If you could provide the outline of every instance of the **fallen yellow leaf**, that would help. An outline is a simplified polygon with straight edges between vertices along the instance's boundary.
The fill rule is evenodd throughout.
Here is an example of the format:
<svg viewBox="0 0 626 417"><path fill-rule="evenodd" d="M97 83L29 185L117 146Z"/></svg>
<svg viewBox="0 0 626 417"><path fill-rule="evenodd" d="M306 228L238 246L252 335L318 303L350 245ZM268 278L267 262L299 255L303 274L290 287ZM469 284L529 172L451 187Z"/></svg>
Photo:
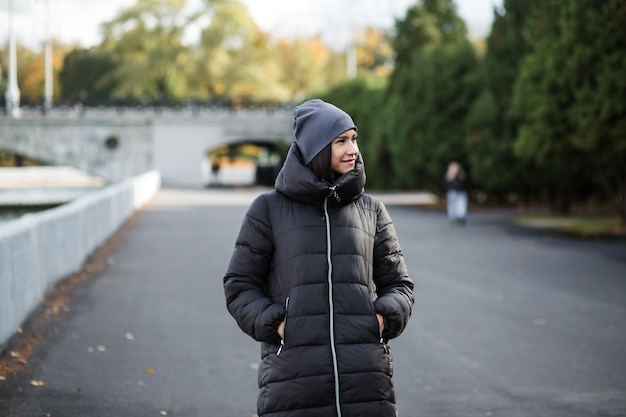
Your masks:
<svg viewBox="0 0 626 417"><path fill-rule="evenodd" d="M148 369L147 367L145 371L146 373L147 374L154 374L155 372L154 368L150 367L148 367Z"/></svg>
<svg viewBox="0 0 626 417"><path fill-rule="evenodd" d="M43 381L33 380L30 381L30 382L32 386L43 386L45 385Z"/></svg>

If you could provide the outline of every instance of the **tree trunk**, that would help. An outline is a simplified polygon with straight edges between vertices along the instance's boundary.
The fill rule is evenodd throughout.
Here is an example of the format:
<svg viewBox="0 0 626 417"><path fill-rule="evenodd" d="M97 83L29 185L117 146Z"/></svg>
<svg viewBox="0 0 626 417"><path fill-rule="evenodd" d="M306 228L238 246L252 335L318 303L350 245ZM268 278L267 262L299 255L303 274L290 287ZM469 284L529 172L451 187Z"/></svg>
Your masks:
<svg viewBox="0 0 626 417"><path fill-rule="evenodd" d="M621 181L617 180L619 185L617 194L613 200L615 204L621 221L621 225L626 227L626 179L621 179Z"/></svg>
<svg viewBox="0 0 626 417"><path fill-rule="evenodd" d="M549 200L550 208L551 212L566 215L564 214L569 214L570 211L571 201L569 193L567 191L553 188L550 188L548 192L549 194Z"/></svg>
<svg viewBox="0 0 626 417"><path fill-rule="evenodd" d="M620 219L622 226L626 226L626 178L616 177L615 184L606 176L602 179L602 185L609 200L615 209Z"/></svg>

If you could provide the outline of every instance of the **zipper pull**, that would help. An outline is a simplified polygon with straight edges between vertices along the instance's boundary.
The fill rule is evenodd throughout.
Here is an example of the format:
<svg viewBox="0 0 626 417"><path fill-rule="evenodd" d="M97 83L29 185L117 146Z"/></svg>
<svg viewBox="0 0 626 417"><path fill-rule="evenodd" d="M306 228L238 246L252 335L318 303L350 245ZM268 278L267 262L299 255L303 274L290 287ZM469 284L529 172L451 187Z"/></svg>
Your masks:
<svg viewBox="0 0 626 417"><path fill-rule="evenodd" d="M278 350L276 354L277 356L280 355L281 351L283 350L284 344L284 339L281 339L280 345Z"/></svg>
<svg viewBox="0 0 626 417"><path fill-rule="evenodd" d="M341 199L336 190L336 186L331 186L330 189L331 191L330 196L332 196L338 204L339 203L341 202Z"/></svg>
<svg viewBox="0 0 626 417"><path fill-rule="evenodd" d="M385 342L383 338L381 336L380 340L380 344L381 344L383 348L387 355L388 354L390 353L389 347Z"/></svg>

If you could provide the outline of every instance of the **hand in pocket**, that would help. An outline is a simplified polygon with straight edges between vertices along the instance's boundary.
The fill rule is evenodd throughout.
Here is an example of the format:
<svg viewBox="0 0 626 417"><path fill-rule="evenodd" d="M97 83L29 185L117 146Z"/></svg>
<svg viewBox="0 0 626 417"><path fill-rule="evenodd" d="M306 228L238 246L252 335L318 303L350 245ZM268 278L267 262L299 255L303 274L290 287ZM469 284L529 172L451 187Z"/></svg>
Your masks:
<svg viewBox="0 0 626 417"><path fill-rule="evenodd" d="M376 316L378 320L379 325L379 329L380 335L382 335L384 328L384 319L382 315L378 313L377 312Z"/></svg>
<svg viewBox="0 0 626 417"><path fill-rule="evenodd" d="M281 339L284 339L284 332L285 322L283 321L281 321L277 329L277 332Z"/></svg>

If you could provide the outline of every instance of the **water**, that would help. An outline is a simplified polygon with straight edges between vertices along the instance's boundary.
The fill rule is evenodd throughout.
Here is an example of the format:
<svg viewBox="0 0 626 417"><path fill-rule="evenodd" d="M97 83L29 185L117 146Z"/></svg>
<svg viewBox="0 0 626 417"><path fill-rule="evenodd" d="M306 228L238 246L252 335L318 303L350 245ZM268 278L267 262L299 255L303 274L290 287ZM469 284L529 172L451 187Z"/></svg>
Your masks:
<svg viewBox="0 0 626 417"><path fill-rule="evenodd" d="M33 213L56 207L56 205L46 206L48 205L40 205L36 206L10 207L0 207L0 224L19 218L24 215L29 213Z"/></svg>
<svg viewBox="0 0 626 417"><path fill-rule="evenodd" d="M28 213L33 213L52 208L75 199L83 195L97 190L104 186L103 179L91 175L72 167L58 166L30 166L26 167L0 167L0 223L5 223L11 220L16 219Z"/></svg>
<svg viewBox="0 0 626 417"><path fill-rule="evenodd" d="M0 187L0 208L5 207L16 207L25 206L29 207L44 206L52 206L61 204L75 199L83 195L101 188L102 187L42 187L20 188L4 188Z"/></svg>

